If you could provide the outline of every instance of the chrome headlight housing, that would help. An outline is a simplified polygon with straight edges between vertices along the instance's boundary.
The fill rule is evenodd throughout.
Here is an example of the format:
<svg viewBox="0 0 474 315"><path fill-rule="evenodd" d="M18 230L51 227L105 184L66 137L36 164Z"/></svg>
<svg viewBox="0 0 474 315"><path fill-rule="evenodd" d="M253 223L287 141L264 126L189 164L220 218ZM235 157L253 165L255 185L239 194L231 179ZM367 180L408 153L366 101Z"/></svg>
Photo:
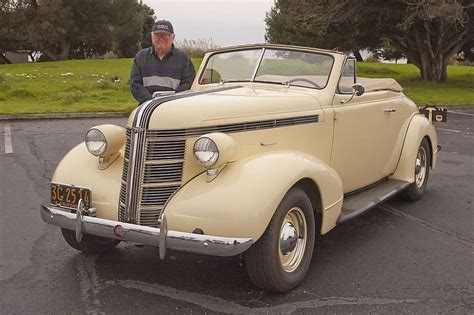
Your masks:
<svg viewBox="0 0 474 315"><path fill-rule="evenodd" d="M85 138L85 144L88 150L92 155L97 156L103 158L117 155L120 149L124 147L126 138L126 133L124 128L119 126L113 125L101 125L90 128L87 132Z"/></svg>
<svg viewBox="0 0 474 315"><path fill-rule="evenodd" d="M195 143L193 149L195 159L199 165L205 168L210 168L218 161L219 155L219 151L216 143L212 139L203 136L198 139Z"/></svg>
<svg viewBox="0 0 474 315"><path fill-rule="evenodd" d="M85 139L85 143L88 150L92 155L99 156L103 155L106 152L107 148L107 140L103 132L102 132L98 129L94 128L90 128L86 134Z"/></svg>
<svg viewBox="0 0 474 315"><path fill-rule="evenodd" d="M231 161L236 151L236 145L232 137L226 134L217 132L215 133L206 134L197 139L193 148L194 157L197 163L208 170L218 168Z"/></svg>

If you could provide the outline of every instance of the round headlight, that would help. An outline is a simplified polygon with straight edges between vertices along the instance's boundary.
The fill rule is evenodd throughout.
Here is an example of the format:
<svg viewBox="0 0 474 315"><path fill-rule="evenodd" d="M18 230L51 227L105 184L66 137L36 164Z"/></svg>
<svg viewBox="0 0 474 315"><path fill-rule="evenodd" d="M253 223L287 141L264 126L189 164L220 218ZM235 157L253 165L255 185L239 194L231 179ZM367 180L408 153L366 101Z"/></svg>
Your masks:
<svg viewBox="0 0 474 315"><path fill-rule="evenodd" d="M105 153L107 149L107 143L105 135L99 130L97 129L91 128L87 133L85 139L85 143L88 150L92 155L99 156Z"/></svg>
<svg viewBox="0 0 474 315"><path fill-rule="evenodd" d="M202 166L206 168L212 167L217 161L219 157L219 152L218 148L216 144L212 139L205 137L201 137L195 142L193 150L196 161Z"/></svg>

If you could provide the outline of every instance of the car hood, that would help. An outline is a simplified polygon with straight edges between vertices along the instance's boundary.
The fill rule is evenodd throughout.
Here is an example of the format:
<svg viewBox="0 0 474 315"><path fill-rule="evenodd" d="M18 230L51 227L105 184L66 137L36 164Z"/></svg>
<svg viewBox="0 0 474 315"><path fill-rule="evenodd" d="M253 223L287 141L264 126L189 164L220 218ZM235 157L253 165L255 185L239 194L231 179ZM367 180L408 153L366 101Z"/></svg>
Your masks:
<svg viewBox="0 0 474 315"><path fill-rule="evenodd" d="M243 86L228 90L213 92L181 98L165 102L157 107L152 114L148 129L172 129L189 128L227 124L245 121L251 122L256 121L310 115L316 110L320 109L321 105L316 96L310 94L299 88L267 88ZM128 124L131 127L136 110L130 116Z"/></svg>

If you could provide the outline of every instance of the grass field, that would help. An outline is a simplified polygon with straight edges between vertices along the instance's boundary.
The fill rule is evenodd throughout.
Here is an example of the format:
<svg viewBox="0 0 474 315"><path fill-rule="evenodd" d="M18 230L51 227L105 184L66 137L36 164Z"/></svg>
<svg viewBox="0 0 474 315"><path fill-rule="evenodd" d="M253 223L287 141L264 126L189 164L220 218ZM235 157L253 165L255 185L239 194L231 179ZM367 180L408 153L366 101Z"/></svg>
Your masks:
<svg viewBox="0 0 474 315"><path fill-rule="evenodd" d="M128 83L132 59L114 59L112 60L78 60L55 62L6 65L0 65L0 115L11 114L36 113L78 112L115 111L131 111L137 105L130 93ZM392 77L399 81L404 88L406 94L419 104L429 103L442 104L461 104L474 103L474 67L460 66L448 66L449 83L426 83L418 80L418 69L412 65L401 65L374 63L358 63L358 75L370 77ZM196 68L201 64L201 59L192 59Z"/></svg>

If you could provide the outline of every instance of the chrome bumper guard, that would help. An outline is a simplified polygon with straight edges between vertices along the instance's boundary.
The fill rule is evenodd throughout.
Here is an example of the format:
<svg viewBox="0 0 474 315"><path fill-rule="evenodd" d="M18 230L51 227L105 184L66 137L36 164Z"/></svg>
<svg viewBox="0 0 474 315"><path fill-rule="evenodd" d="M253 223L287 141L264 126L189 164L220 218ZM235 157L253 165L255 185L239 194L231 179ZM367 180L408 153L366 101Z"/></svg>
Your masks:
<svg viewBox="0 0 474 315"><path fill-rule="evenodd" d="M44 222L70 230L76 231L76 238L80 241L83 233L109 238L113 238L119 240L160 247L160 258L164 258L166 249L171 249L183 251L218 256L231 256L239 254L247 250L253 243L252 238L236 238L220 237L167 230L166 225L162 226L162 229L98 218L84 215L79 211L76 213L70 213L53 206L49 206L41 205L41 216Z"/></svg>

